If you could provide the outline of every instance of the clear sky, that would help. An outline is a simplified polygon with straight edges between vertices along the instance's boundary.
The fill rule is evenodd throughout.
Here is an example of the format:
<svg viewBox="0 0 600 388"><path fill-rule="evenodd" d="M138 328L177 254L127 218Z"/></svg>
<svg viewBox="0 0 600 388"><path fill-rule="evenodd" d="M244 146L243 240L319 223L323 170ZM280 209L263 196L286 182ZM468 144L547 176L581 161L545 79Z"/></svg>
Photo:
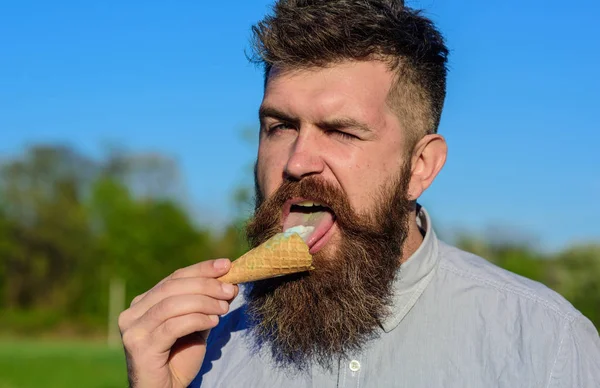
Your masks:
<svg viewBox="0 0 600 388"><path fill-rule="evenodd" d="M28 144L50 141L68 143L87 153L97 153L104 141L117 142L132 150L161 152L178 159L190 194L202 221L222 222L232 215L230 190L247 177L246 167L253 159L256 151L238 136L242 127L256 127L263 75L243 56L250 37L250 27L269 10L270 1L256 0L221 1L64 1L21 0L0 2L0 157L17 154ZM595 0L558 1L554 0L426 0L406 2L423 10L439 25L451 50L448 95L440 130L449 143L449 158L439 177L421 200L434 217L434 225L442 236L451 236L459 230L486 233L498 226L516 235L536 238L545 249L558 249L572 242L600 240L600 126L597 119L600 108L600 3Z"/></svg>

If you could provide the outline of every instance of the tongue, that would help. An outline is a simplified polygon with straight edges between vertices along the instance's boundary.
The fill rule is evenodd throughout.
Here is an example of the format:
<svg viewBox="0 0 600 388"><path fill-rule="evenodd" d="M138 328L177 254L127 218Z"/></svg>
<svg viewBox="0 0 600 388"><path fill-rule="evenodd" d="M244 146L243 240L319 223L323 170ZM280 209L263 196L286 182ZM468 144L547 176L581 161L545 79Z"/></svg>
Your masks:
<svg viewBox="0 0 600 388"><path fill-rule="evenodd" d="M325 211L306 213L291 211L290 213L284 222L283 229L285 231L293 227L299 226L312 227L314 228L313 232L304 238L305 241L310 249L332 226L334 221L332 213Z"/></svg>

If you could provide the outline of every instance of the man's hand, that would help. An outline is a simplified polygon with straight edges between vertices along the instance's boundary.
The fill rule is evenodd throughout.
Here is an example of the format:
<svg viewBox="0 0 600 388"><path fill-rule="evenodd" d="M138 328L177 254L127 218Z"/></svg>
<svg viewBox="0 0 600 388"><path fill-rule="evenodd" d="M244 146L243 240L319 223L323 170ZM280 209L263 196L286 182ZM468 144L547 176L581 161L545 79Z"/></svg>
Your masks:
<svg viewBox="0 0 600 388"><path fill-rule="evenodd" d="M188 387L199 371L206 352L206 341L210 330L218 324L219 316L228 312L230 303L238 294L238 287L224 283L216 279L230 270L231 262L227 259L219 259L199 263L176 271L147 292L134 298L129 309L125 310L119 317L119 324L126 355L129 381L132 388L173 388Z"/></svg>

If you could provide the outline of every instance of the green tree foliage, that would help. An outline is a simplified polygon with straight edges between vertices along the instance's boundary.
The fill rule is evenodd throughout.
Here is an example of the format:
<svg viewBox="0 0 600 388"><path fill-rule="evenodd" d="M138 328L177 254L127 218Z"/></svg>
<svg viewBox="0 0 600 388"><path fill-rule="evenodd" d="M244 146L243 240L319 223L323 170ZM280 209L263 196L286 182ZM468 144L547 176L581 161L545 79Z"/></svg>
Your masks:
<svg viewBox="0 0 600 388"><path fill-rule="evenodd" d="M86 157L67 147L40 146L30 148L21 156L2 165L0 171L0 308L4 312L0 321L0 329L11 329L25 332L41 329L52 329L48 325L68 324L76 329L104 327L108 306L108 289L111 279L121 279L126 285L127 301L147 290L162 278L177 269L219 255L226 256L240 253L242 245L238 229L231 225L223 234L216 234L195 224L178 198L178 174L172 162L159 155L131 155L121 152L111 152L104 160L96 161Z"/></svg>
<svg viewBox="0 0 600 388"><path fill-rule="evenodd" d="M580 311L594 322L598 328L600 325L600 245L590 245L592 244L573 247L557 255L556 260L557 273L554 281L556 290L577 306Z"/></svg>

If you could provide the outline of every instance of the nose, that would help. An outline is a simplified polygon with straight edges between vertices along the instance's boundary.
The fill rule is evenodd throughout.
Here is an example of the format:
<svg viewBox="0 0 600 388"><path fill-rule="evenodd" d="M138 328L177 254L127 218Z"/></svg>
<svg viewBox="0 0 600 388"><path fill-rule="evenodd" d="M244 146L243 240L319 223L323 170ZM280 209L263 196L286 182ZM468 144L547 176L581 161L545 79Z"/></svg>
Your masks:
<svg viewBox="0 0 600 388"><path fill-rule="evenodd" d="M325 165L324 161L321 156L317 142L314 136L311 137L305 130L304 134L301 130L295 142L285 168L285 173L286 177L298 180L310 175L319 174L323 172Z"/></svg>

